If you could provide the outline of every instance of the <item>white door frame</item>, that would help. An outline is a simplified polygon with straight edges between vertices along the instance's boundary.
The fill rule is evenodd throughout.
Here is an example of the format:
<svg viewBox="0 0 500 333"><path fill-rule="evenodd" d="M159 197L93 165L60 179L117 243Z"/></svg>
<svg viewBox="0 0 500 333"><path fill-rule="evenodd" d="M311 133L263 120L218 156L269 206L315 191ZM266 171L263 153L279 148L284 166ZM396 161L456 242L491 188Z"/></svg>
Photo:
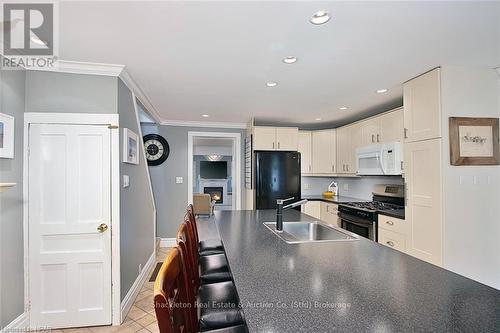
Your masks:
<svg viewBox="0 0 500 333"><path fill-rule="evenodd" d="M24 129L23 174L23 203L24 215L23 219L24 239L24 283L25 305L25 313L30 316L29 273L29 225L28 194L29 186L28 182L29 160L29 124L68 124L91 125L106 125L110 126L111 152L111 219L112 223L111 234L111 248L112 314L112 325L120 325L121 321L120 302L121 302L120 289L120 182L119 167L120 163L119 154L119 114L92 114L70 113L32 113L24 113Z"/></svg>
<svg viewBox="0 0 500 333"><path fill-rule="evenodd" d="M231 132L196 132L188 131L188 172L187 179L188 191L187 204L192 203L193 193L193 137L216 138L228 138L233 139L233 143L232 150L234 161L232 169L233 204L233 209L237 210L241 210L242 202L241 173L241 133Z"/></svg>

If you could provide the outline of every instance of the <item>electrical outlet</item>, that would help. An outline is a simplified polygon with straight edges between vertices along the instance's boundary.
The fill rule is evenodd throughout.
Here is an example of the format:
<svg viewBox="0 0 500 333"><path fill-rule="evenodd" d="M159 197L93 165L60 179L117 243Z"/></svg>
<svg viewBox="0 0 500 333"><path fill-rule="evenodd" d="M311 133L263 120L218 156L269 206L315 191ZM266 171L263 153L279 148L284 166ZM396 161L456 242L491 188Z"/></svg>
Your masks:
<svg viewBox="0 0 500 333"><path fill-rule="evenodd" d="M304 185L304 189L306 190L310 190L311 189L311 185L309 183L305 183Z"/></svg>
<svg viewBox="0 0 500 333"><path fill-rule="evenodd" d="M343 185L343 190L345 191L349 191L349 184L345 183Z"/></svg>
<svg viewBox="0 0 500 333"><path fill-rule="evenodd" d="M182 184L183 182L183 177L176 177L176 184Z"/></svg>
<svg viewBox="0 0 500 333"><path fill-rule="evenodd" d="M128 175L123 175L123 188L125 188L129 187L130 184L130 180Z"/></svg>

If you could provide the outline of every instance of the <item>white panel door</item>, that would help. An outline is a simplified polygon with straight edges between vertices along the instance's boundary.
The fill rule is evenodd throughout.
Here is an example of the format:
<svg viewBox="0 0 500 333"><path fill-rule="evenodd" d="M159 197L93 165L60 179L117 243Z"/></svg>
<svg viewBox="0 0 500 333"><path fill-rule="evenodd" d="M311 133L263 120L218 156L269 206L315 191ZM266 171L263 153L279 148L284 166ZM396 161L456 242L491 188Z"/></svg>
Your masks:
<svg viewBox="0 0 500 333"><path fill-rule="evenodd" d="M333 174L335 171L335 165L336 151L335 147L336 141L336 137L335 130L321 130L312 132L312 169L314 174Z"/></svg>
<svg viewBox="0 0 500 333"><path fill-rule="evenodd" d="M105 325L111 324L111 231L104 226L111 227L110 190L110 131L107 126L31 124L29 135L29 294L31 302L30 327L50 327L54 328Z"/></svg>
<svg viewBox="0 0 500 333"><path fill-rule="evenodd" d="M402 108L397 110L380 116L380 143L395 142L403 142L404 123L403 116L403 112Z"/></svg>
<svg viewBox="0 0 500 333"><path fill-rule="evenodd" d="M308 174L312 173L312 135L311 131L299 131L298 146L298 150L301 154L301 174Z"/></svg>
<svg viewBox="0 0 500 333"><path fill-rule="evenodd" d="M406 171L405 176L407 196L406 211L406 221L410 227L408 253L418 258L434 264L440 266L442 265L442 238L443 230L442 213L441 209L442 205L441 174L441 139L429 140L405 144L405 159Z"/></svg>

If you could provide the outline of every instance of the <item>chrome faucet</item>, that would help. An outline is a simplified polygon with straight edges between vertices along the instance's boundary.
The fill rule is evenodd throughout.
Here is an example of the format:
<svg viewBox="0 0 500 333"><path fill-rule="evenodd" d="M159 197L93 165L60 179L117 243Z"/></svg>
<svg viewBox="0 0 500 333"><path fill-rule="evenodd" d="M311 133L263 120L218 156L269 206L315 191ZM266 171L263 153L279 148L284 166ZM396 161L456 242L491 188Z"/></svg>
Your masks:
<svg viewBox="0 0 500 333"><path fill-rule="evenodd" d="M278 199L277 202L277 207L276 226L276 230L280 233L283 229L283 211L287 209L293 208L304 204L307 203L307 200L301 200L290 204L285 206L283 206L284 203L291 200L296 199L293 197L286 199Z"/></svg>

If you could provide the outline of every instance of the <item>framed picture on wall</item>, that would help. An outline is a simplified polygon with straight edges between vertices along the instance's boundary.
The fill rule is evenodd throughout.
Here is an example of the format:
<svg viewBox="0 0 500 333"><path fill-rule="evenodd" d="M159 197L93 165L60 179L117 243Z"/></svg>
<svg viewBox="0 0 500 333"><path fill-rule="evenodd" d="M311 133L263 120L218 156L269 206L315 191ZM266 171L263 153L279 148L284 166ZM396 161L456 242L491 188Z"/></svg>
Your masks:
<svg viewBox="0 0 500 333"><path fill-rule="evenodd" d="M139 164L139 136L134 132L127 128L123 128L123 162L131 164Z"/></svg>
<svg viewBox="0 0 500 333"><path fill-rule="evenodd" d="M6 114L0 113L0 158L7 158L14 159L14 123L15 119L11 116Z"/></svg>
<svg viewBox="0 0 500 333"><path fill-rule="evenodd" d="M449 117L450 143L450 163L457 166L470 165L499 165L500 161L499 154L500 154L499 145L499 118L478 118L456 117Z"/></svg>

